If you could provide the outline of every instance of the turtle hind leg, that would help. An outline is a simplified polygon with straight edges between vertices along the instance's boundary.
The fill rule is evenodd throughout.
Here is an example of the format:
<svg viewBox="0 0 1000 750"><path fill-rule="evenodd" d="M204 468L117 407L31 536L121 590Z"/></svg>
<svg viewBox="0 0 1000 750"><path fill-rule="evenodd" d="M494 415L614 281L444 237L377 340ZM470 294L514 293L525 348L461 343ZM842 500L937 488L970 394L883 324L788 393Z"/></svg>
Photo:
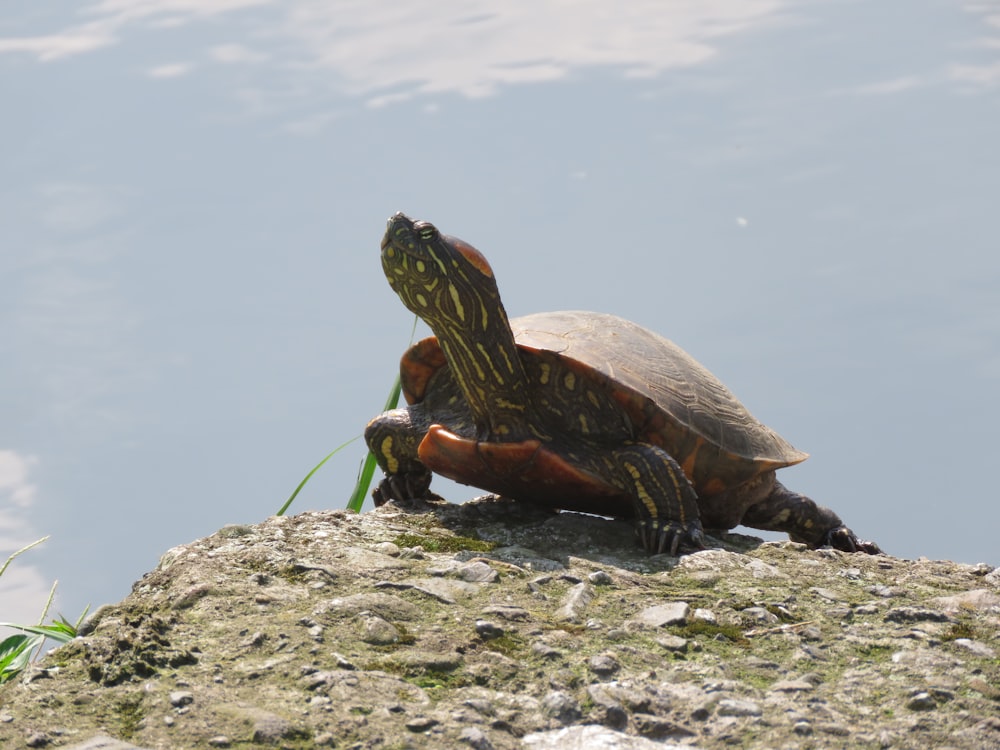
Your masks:
<svg viewBox="0 0 1000 750"><path fill-rule="evenodd" d="M643 443L632 443L614 450L608 460L613 462L620 486L632 497L636 517L635 526L637 537L644 548L652 554L667 553L675 556L682 549L704 549L704 541L697 496L691 484L676 461L660 447Z"/></svg>
<svg viewBox="0 0 1000 750"><path fill-rule="evenodd" d="M376 508L392 500L403 502L430 496L431 473L418 457L418 446L426 431L414 417L411 409L402 408L386 412L372 419L367 425L364 435L367 444L385 475L372 492L372 497Z"/></svg>
<svg viewBox="0 0 1000 750"><path fill-rule="evenodd" d="M873 542L860 539L846 526L834 511L818 504L809 497L791 491L775 479L772 490L761 500L749 506L744 513L740 523L754 528L786 532L793 541L804 543L814 548L829 546L845 552L861 552L869 554L881 554L881 549Z"/></svg>

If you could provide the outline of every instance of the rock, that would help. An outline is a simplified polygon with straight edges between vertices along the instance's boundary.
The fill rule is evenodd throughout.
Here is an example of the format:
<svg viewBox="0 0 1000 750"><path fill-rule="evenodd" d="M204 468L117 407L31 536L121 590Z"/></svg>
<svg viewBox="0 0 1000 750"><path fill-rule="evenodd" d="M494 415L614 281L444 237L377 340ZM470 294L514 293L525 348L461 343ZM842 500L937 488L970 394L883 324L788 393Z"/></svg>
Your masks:
<svg viewBox="0 0 1000 750"><path fill-rule="evenodd" d="M909 699L906 704L906 708L912 711L928 711L936 708L936 703L932 696L926 692L918 692Z"/></svg>
<svg viewBox="0 0 1000 750"><path fill-rule="evenodd" d="M667 744L625 734L621 732L597 726L582 726L529 734L523 738L522 747L526 750L698 750L696 746Z"/></svg>
<svg viewBox="0 0 1000 750"><path fill-rule="evenodd" d="M759 624L770 624L777 623L780 619L775 615L763 607L750 607L742 610L741 613L752 622Z"/></svg>
<svg viewBox="0 0 1000 750"><path fill-rule="evenodd" d="M1000 608L1000 594L986 589L977 589L948 596L935 598L931 600L933 604L937 605L946 612L953 614L961 611L978 610L986 610L992 608Z"/></svg>
<svg viewBox="0 0 1000 750"><path fill-rule="evenodd" d="M417 733L426 732L441 723L437 720L429 717L418 717L405 722L405 726L409 731Z"/></svg>
<svg viewBox="0 0 1000 750"><path fill-rule="evenodd" d="M588 663L590 671L602 678L608 678L620 670L621 665L613 654L606 653L593 656Z"/></svg>
<svg viewBox="0 0 1000 750"><path fill-rule="evenodd" d="M362 640L366 643L374 645L385 645L396 643L401 638L398 629L386 620L376 615L371 615L362 619Z"/></svg>
<svg viewBox="0 0 1000 750"><path fill-rule="evenodd" d="M776 567L758 559L752 559L746 563L745 568L756 579L766 580L771 579L788 579L789 575L781 571Z"/></svg>
<svg viewBox="0 0 1000 750"><path fill-rule="evenodd" d="M475 624L476 634L485 639L493 639L503 636L505 632L503 628L489 621L478 619Z"/></svg>
<svg viewBox="0 0 1000 750"><path fill-rule="evenodd" d="M401 551L399 546L392 542L386 541L375 545L374 549L379 553L393 557L398 557Z"/></svg>
<svg viewBox="0 0 1000 750"><path fill-rule="evenodd" d="M475 561L462 565L457 572L457 576L462 580L471 583L493 583L499 580L499 573L485 562L479 561Z"/></svg>
<svg viewBox="0 0 1000 750"><path fill-rule="evenodd" d="M635 544L630 524L586 516L519 510L519 504L491 500L458 506L428 502L415 513L391 503L371 513L311 512L227 530L171 550L122 602L102 607L85 632L0 689L0 747L62 747L122 730L125 748L268 746L460 748L519 750L523 747L656 748L682 746L716 750L732 747L945 747L966 750L1000 746L997 607L994 568L847 554L728 535L711 548L688 556L648 555Z"/></svg>
<svg viewBox="0 0 1000 750"><path fill-rule="evenodd" d="M782 692L794 692L809 691L813 690L815 686L811 683L801 679L796 680L780 680L774 683L771 687L771 691Z"/></svg>
<svg viewBox="0 0 1000 750"><path fill-rule="evenodd" d="M312 614L318 618L339 617L353 617L364 612L369 612L391 621L411 621L420 617L421 611L419 607L402 597L387 593L366 591L322 602L313 609Z"/></svg>
<svg viewBox="0 0 1000 750"><path fill-rule="evenodd" d="M581 582L570 589L563 601L562 605L555 615L556 619L563 621L577 623L582 621L584 612L593 598L593 589L590 584Z"/></svg>
<svg viewBox="0 0 1000 750"><path fill-rule="evenodd" d="M977 656L991 659L996 658L997 653L995 649L980 642L964 638L959 638L952 641L955 645L964 649Z"/></svg>
<svg viewBox="0 0 1000 750"><path fill-rule="evenodd" d="M669 625L681 625L686 623L690 610L689 605L684 602L674 602L666 604L648 607L640 612L635 619L639 622L650 627L657 628Z"/></svg>
<svg viewBox="0 0 1000 750"><path fill-rule="evenodd" d="M468 745L475 750L494 750L494 746L490 741L483 731L476 727L466 727L459 732L458 740L463 743Z"/></svg>
<svg viewBox="0 0 1000 750"><path fill-rule="evenodd" d="M568 724L578 720L581 716L581 710L577 701L570 695L561 691L553 691L544 697L542 701L542 705L544 712L561 723Z"/></svg>
<svg viewBox="0 0 1000 750"><path fill-rule="evenodd" d="M443 580L435 578L429 578L401 582L389 581L381 581L375 584L376 588L384 589L411 590L446 604L454 604L458 599L470 596L478 592L478 585L456 580Z"/></svg>
<svg viewBox="0 0 1000 750"><path fill-rule="evenodd" d="M62 746L62 750L145 750L147 749L120 740L105 736L100 735L94 737L87 741L70 746Z"/></svg>
<svg viewBox="0 0 1000 750"><path fill-rule="evenodd" d="M754 717L762 715L762 710L758 704L752 701L747 700L727 699L721 699L717 705L717 711L720 716L749 717Z"/></svg>
<svg viewBox="0 0 1000 750"><path fill-rule="evenodd" d="M172 691L169 695L170 704L175 707L181 707L193 703L194 699L193 693L189 691Z"/></svg>
<svg viewBox="0 0 1000 750"><path fill-rule="evenodd" d="M594 585L609 585L613 583L613 577L604 570L600 571L596 571L588 575L587 580Z"/></svg>
<svg viewBox="0 0 1000 750"><path fill-rule="evenodd" d="M688 650L689 643L687 639L677 636L669 635L657 638L657 643L667 650L672 652L683 653Z"/></svg>
<svg viewBox="0 0 1000 750"><path fill-rule="evenodd" d="M950 619L948 615L943 612L921 607L905 606L892 609L884 616L887 622L907 623L918 622L946 622Z"/></svg>
<svg viewBox="0 0 1000 750"><path fill-rule="evenodd" d="M711 610L704 608L695 608L692 619L710 624L717 624L717 617Z"/></svg>
<svg viewBox="0 0 1000 750"><path fill-rule="evenodd" d="M679 570L686 572L707 571L721 572L741 568L747 565L752 559L744 555L720 549L710 549L696 552L682 557L677 566Z"/></svg>
<svg viewBox="0 0 1000 750"><path fill-rule="evenodd" d="M506 620L514 622L521 622L531 619L529 611L521 607L498 605L492 605L483 608L483 613L489 615L494 615Z"/></svg>

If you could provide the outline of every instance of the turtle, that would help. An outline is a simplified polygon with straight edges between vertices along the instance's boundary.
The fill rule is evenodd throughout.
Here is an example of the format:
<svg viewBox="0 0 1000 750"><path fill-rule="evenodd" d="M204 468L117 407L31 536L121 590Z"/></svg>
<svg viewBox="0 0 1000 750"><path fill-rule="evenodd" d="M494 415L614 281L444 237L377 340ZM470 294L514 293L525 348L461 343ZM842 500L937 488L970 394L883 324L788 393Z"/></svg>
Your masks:
<svg viewBox="0 0 1000 750"><path fill-rule="evenodd" d="M365 428L365 440L385 475L372 492L375 505L429 498L432 473L521 502L633 521L638 541L650 554L678 554L706 547L705 530L727 530L739 525L786 532L792 540L814 547L830 546L846 552L881 553L877 544L859 539L833 511L782 486L774 472L808 457L756 419L716 377L673 342L632 322L610 314L582 311L546 312L508 319L492 269L484 255L464 240L443 234L432 224L397 213L389 218L381 247L381 262L387 280L404 305L427 323L434 335L414 344L401 356L400 379L407 406L376 415Z"/></svg>

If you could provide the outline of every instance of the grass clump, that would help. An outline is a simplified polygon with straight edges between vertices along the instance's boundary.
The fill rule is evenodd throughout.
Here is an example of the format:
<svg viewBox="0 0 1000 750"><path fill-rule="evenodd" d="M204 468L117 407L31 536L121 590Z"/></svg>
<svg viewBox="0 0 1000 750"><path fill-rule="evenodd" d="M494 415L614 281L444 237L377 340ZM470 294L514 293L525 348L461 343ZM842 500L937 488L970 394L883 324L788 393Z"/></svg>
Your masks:
<svg viewBox="0 0 1000 750"><path fill-rule="evenodd" d="M401 548L421 546L426 552L453 553L463 551L488 552L496 548L496 543L484 541L470 537L460 536L425 536L408 533L404 533L397 536L393 541Z"/></svg>
<svg viewBox="0 0 1000 750"><path fill-rule="evenodd" d="M145 714L142 707L143 699L142 695L130 695L115 704L114 708L118 723L118 733L120 738L124 740L131 740L140 728Z"/></svg>
<svg viewBox="0 0 1000 750"><path fill-rule="evenodd" d="M749 641L739 627L732 625L713 623L702 620L693 620L677 628L677 635L689 638L702 638L715 641L720 636L736 644L743 646L749 645Z"/></svg>
<svg viewBox="0 0 1000 750"><path fill-rule="evenodd" d="M960 621L953 624L947 632L941 635L941 640L947 642L959 639L969 639L971 640L976 638L976 631L968 622Z"/></svg>
<svg viewBox="0 0 1000 750"><path fill-rule="evenodd" d="M79 627L87 613L89 606L73 624L61 616L49 625L42 624L52 603L58 583L56 580L53 585L37 625L25 625L6 622L0 622L0 626L12 628L23 632L6 637L0 644L0 685L16 677L31 661L32 653L39 655L47 639L62 644L67 643L77 636ZM16 551L10 555L0 569L1 577L15 558L47 540L46 536Z"/></svg>
<svg viewBox="0 0 1000 750"><path fill-rule="evenodd" d="M484 641L484 648L512 658L523 654L525 647L525 640L517 634L506 632L504 634Z"/></svg>

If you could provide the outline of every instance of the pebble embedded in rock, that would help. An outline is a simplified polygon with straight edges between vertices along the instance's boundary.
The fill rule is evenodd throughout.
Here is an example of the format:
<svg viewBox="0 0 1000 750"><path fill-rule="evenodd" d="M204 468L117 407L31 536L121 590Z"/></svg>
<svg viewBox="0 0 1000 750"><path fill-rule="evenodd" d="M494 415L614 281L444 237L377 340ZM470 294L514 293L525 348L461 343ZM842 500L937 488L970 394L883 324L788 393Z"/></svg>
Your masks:
<svg viewBox="0 0 1000 750"><path fill-rule="evenodd" d="M193 693L189 691L174 691L169 694L170 703L175 707L185 706L193 703L194 699Z"/></svg>
<svg viewBox="0 0 1000 750"><path fill-rule="evenodd" d="M906 623L926 621L937 622L946 622L950 620L947 614L942 612L925 608L910 606L904 606L892 609L886 614L884 619L888 622Z"/></svg>
<svg viewBox="0 0 1000 750"><path fill-rule="evenodd" d="M374 585L378 588L385 588L401 590L413 590L445 604L455 604L458 599L465 598L479 592L479 585L463 581L433 578L415 580L399 582L391 581L380 581Z"/></svg>
<svg viewBox="0 0 1000 750"><path fill-rule="evenodd" d="M718 714L722 716L743 717L754 717L762 715L762 710L759 705L755 702L747 700L731 699L723 699L718 702L716 709Z"/></svg>
<svg viewBox="0 0 1000 750"><path fill-rule="evenodd" d="M964 649L975 655L991 659L996 657L997 653L995 649L980 642L964 638L959 638L952 641L955 645Z"/></svg>
<svg viewBox="0 0 1000 750"><path fill-rule="evenodd" d="M811 724L805 721L798 721L793 726L793 730L797 735L804 736L812 735L813 731Z"/></svg>
<svg viewBox="0 0 1000 750"><path fill-rule="evenodd" d="M650 627L657 628L669 625L682 625L687 622L690 610L689 605L685 602L672 602L667 604L655 605L647 608L638 613L635 620Z"/></svg>
<svg viewBox="0 0 1000 750"><path fill-rule="evenodd" d="M692 617L695 621L699 621L711 624L717 624L717 618L715 614L712 610L705 608L696 608L693 613Z"/></svg>
<svg viewBox="0 0 1000 750"><path fill-rule="evenodd" d="M791 679L789 680L780 680L774 683L771 687L771 691L790 693L795 692L812 691L816 686L810 682L803 679Z"/></svg>
<svg viewBox="0 0 1000 750"><path fill-rule="evenodd" d="M833 602L843 602L845 597L837 591L830 588L822 587L812 587L808 590L823 598Z"/></svg>
<svg viewBox="0 0 1000 750"><path fill-rule="evenodd" d="M476 727L465 727L459 734L458 740L470 746L475 750L494 750L494 746L482 730Z"/></svg>
<svg viewBox="0 0 1000 750"><path fill-rule="evenodd" d="M362 640L367 643L374 645L386 645L394 643L398 641L400 637L398 629L390 623L377 615L372 615L365 618L362 623L362 629L363 631Z"/></svg>
<svg viewBox="0 0 1000 750"><path fill-rule="evenodd" d="M909 699L906 704L907 708L913 711L927 711L935 709L937 704L933 697L927 692L918 692Z"/></svg>
<svg viewBox="0 0 1000 750"><path fill-rule="evenodd" d="M594 725L585 725L528 734L521 740L523 750L699 750L694 746L658 742L641 737L632 736L616 730Z"/></svg>
<svg viewBox="0 0 1000 750"><path fill-rule="evenodd" d="M146 749L127 742L103 735L93 737L89 740L82 743L71 746L60 746L62 750L146 750Z"/></svg>
<svg viewBox="0 0 1000 750"><path fill-rule="evenodd" d="M749 607L741 610L741 613L753 622L764 624L773 624L779 622L779 618L764 607Z"/></svg>
<svg viewBox="0 0 1000 750"><path fill-rule="evenodd" d="M497 571L484 562L480 561L463 564L456 572L457 576L462 580L471 583L495 583L500 577Z"/></svg>
<svg viewBox="0 0 1000 750"><path fill-rule="evenodd" d="M481 637L485 639L496 639L506 634L503 628L489 621L483 620L477 620L475 624L476 633Z"/></svg>
<svg viewBox="0 0 1000 750"><path fill-rule="evenodd" d="M534 653L546 659L555 659L561 657L561 652L548 644L539 641L532 644L531 649Z"/></svg>
<svg viewBox="0 0 1000 750"><path fill-rule="evenodd" d="M415 733L421 733L429 730L440 723L438 720L428 717L417 717L406 722L405 725L408 730Z"/></svg>
<svg viewBox="0 0 1000 750"><path fill-rule="evenodd" d="M687 639L678 636L670 635L657 638L657 643L667 650L674 652L683 653L688 650L689 643Z"/></svg>
<svg viewBox="0 0 1000 750"><path fill-rule="evenodd" d="M577 624L583 620L583 613L592 600L594 595L592 586L584 581L571 587L564 598L562 605L555 614L556 619Z"/></svg>
<svg viewBox="0 0 1000 750"><path fill-rule="evenodd" d="M515 606L497 605L492 605L483 608L482 612L485 614L495 615L503 619L511 621L526 621L530 619L530 613L524 608Z"/></svg>
<svg viewBox="0 0 1000 750"><path fill-rule="evenodd" d="M755 579L788 579L788 574L782 572L776 567L761 560L753 559L746 564L745 569L750 572Z"/></svg>
<svg viewBox="0 0 1000 750"><path fill-rule="evenodd" d="M552 691L543 698L542 703L543 710L550 716L563 724L567 724L577 720L581 717L582 713L578 702L570 695L562 691Z"/></svg>
<svg viewBox="0 0 1000 750"><path fill-rule="evenodd" d="M588 666L590 670L600 677L608 678L620 670L621 666L613 654L599 654L592 657L588 662Z"/></svg>

